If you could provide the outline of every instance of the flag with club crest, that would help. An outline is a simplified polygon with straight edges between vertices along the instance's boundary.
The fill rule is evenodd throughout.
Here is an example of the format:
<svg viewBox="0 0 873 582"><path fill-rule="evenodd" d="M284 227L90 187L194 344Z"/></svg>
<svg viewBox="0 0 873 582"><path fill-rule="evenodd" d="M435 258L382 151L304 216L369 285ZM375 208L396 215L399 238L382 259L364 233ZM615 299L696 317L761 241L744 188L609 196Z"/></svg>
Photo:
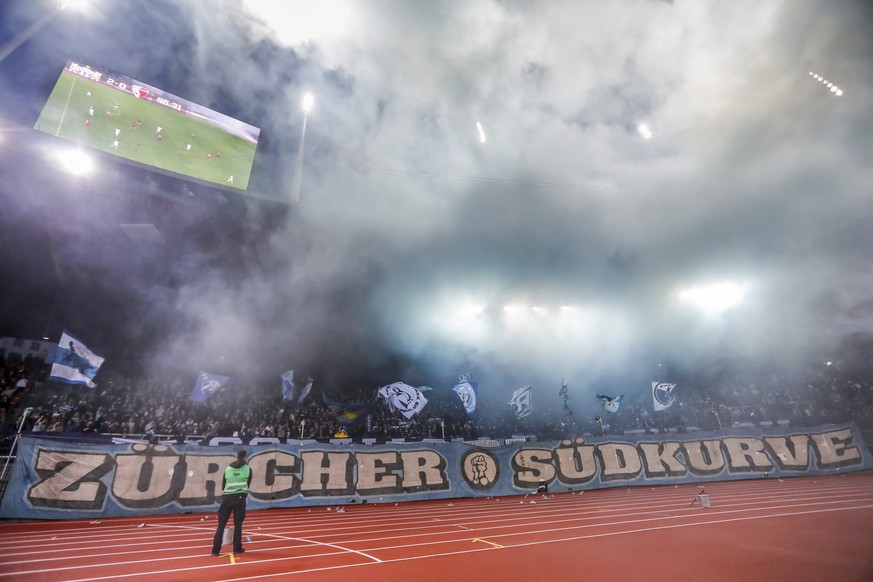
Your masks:
<svg viewBox="0 0 873 582"><path fill-rule="evenodd" d="M655 411L660 411L665 410L671 407L675 400L676 395L674 390L677 385L674 383L658 382L652 381L652 392L654 408Z"/></svg>
<svg viewBox="0 0 873 582"><path fill-rule="evenodd" d="M471 380L471 373L465 373L459 377L458 383L452 389L459 397L467 413L470 418L476 418L476 412L478 400L478 383Z"/></svg>
<svg viewBox="0 0 873 582"><path fill-rule="evenodd" d="M203 402L207 400L226 384L230 377L206 372L201 370L199 373L193 389L190 396L190 400L197 402Z"/></svg>
<svg viewBox="0 0 873 582"><path fill-rule="evenodd" d="M531 395L532 389L531 385L527 385L514 391L511 399L508 404L512 407L518 419L529 416L532 412L532 408Z"/></svg>
<svg viewBox="0 0 873 582"><path fill-rule="evenodd" d="M399 411L404 416L408 419L418 413L424 408L428 401L420 390L402 382L397 382L384 386L378 390L379 395L385 398L391 412Z"/></svg>

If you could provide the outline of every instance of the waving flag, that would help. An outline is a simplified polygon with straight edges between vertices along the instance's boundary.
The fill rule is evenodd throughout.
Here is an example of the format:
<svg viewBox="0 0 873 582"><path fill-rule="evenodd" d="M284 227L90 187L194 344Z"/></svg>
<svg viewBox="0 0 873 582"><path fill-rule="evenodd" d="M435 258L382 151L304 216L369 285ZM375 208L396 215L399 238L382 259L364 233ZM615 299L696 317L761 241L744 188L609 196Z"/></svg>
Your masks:
<svg viewBox="0 0 873 582"><path fill-rule="evenodd" d="M72 384L84 384L90 387L94 387L93 379L105 359L95 354L80 341L64 330L57 348L49 379Z"/></svg>
<svg viewBox="0 0 873 582"><path fill-rule="evenodd" d="M515 413L518 418L523 418L528 416L532 413L531 394L532 388L529 384L516 390L508 404L513 407Z"/></svg>
<svg viewBox="0 0 873 582"><path fill-rule="evenodd" d="M459 382L451 389L457 394L470 418L475 418L478 398L478 383L471 381L471 376L468 372L459 377Z"/></svg>
<svg viewBox="0 0 873 582"><path fill-rule="evenodd" d="M398 411L408 419L422 410L428 401L424 396L421 391L414 387L401 382L398 382L379 388L379 393L388 403L391 412Z"/></svg>
<svg viewBox="0 0 873 582"><path fill-rule="evenodd" d="M654 408L655 411L667 410L674 402L676 396L674 391L676 384L672 383L657 382L653 381L652 384L652 392Z"/></svg>
<svg viewBox="0 0 873 582"><path fill-rule="evenodd" d="M196 382L189 399L196 402L204 402L222 387L229 379L229 377L200 371Z"/></svg>
<svg viewBox="0 0 873 582"><path fill-rule="evenodd" d="M624 396L622 395L616 397L610 396L603 394L599 393L595 396L601 400L602 407L609 412L614 413L618 411L621 402Z"/></svg>
<svg viewBox="0 0 873 582"><path fill-rule="evenodd" d="M568 386L566 380L562 378L561 383L561 387L558 394L562 397L563 403L563 409L565 416L572 416L572 411L569 405Z"/></svg>
<svg viewBox="0 0 873 582"><path fill-rule="evenodd" d="M280 375L282 382L282 393L283 399L287 401L292 408L299 406L310 392L314 381L310 378L305 386L301 388L294 383L293 376L293 370L289 370Z"/></svg>
<svg viewBox="0 0 873 582"><path fill-rule="evenodd" d="M371 404L366 402L345 402L333 401L327 396L326 392L322 391L322 399L325 405L331 412L338 423L347 429L354 428L366 419L367 415L371 413L373 408Z"/></svg>

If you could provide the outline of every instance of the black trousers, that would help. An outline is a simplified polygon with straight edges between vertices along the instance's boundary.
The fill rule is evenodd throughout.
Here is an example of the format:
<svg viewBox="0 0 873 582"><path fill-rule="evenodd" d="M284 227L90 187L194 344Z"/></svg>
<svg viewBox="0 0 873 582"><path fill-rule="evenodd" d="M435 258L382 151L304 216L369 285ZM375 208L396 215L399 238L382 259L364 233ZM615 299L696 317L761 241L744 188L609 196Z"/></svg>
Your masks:
<svg viewBox="0 0 873 582"><path fill-rule="evenodd" d="M224 530L232 512L234 525L233 536L233 551L238 554L243 549L242 542L242 526L246 513L246 499L247 495L244 493L224 495L223 494L218 512L218 521L217 528L213 542L212 553L219 553L221 549Z"/></svg>

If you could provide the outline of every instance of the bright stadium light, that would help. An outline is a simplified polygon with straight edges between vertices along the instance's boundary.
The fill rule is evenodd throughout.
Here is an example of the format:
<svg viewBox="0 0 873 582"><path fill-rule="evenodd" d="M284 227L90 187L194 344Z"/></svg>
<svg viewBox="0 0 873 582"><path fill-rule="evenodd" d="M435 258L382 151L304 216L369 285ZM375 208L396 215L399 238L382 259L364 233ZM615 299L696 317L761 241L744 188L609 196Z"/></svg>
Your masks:
<svg viewBox="0 0 873 582"><path fill-rule="evenodd" d="M94 166L92 158L80 150L77 149L73 150L68 150L59 156L59 160L64 169L69 172L80 176L89 174L93 169Z"/></svg>
<svg viewBox="0 0 873 582"><path fill-rule="evenodd" d="M304 112L304 116L299 146L295 165L295 169L292 186L291 199L294 202L299 202L302 179L305 139L308 118L308 114L314 105L314 97L311 92L306 92L302 98L301 105Z"/></svg>
<svg viewBox="0 0 873 582"><path fill-rule="evenodd" d="M313 93L307 92L303 97L301 102L304 112L308 114L311 110L314 104L314 98Z"/></svg>
<svg viewBox="0 0 873 582"><path fill-rule="evenodd" d="M679 298L707 313L719 314L739 304L744 298L746 291L744 286L734 283L720 283L712 285L692 287L679 293Z"/></svg>
<svg viewBox="0 0 873 582"><path fill-rule="evenodd" d="M814 72L810 71L810 75L816 80L820 82L828 88L828 90L836 96L840 96L843 95L843 90L835 83Z"/></svg>
<svg viewBox="0 0 873 582"><path fill-rule="evenodd" d="M652 138L653 134L651 130L647 124L642 123L637 126L638 133L645 139L648 140Z"/></svg>

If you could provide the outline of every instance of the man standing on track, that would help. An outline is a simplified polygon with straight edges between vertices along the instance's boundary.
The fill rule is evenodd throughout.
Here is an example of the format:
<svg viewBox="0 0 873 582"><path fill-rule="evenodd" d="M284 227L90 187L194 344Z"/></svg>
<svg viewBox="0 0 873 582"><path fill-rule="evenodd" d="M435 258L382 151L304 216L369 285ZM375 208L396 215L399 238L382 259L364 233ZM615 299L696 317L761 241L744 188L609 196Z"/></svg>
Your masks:
<svg viewBox="0 0 873 582"><path fill-rule="evenodd" d="M246 455L244 449L237 452L237 460L231 463L225 470L222 482L222 498L218 513L218 523L213 542L212 555L217 557L220 553L224 530L232 511L234 520L233 539L233 553L237 554L245 551L242 545L242 526L246 512L246 499L252 479L252 472L245 459Z"/></svg>

